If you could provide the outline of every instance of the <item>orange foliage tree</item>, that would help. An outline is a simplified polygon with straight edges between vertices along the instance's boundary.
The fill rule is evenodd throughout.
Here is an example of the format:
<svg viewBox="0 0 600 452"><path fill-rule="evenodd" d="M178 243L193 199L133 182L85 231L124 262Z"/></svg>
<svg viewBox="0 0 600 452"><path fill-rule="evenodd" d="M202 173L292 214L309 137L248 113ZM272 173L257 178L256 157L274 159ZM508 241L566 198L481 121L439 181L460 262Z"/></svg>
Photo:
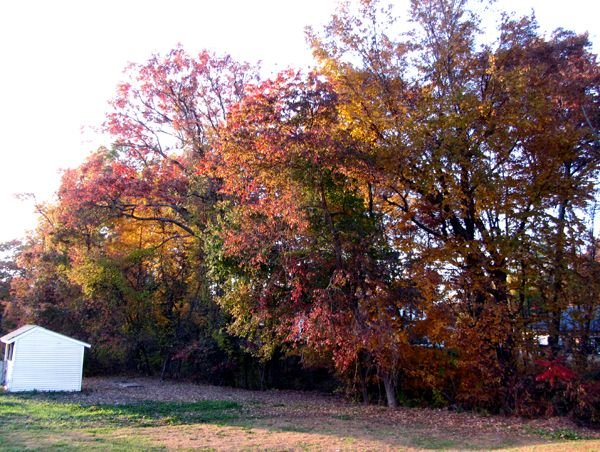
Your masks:
<svg viewBox="0 0 600 452"><path fill-rule="evenodd" d="M557 343L561 316L574 301L566 295L566 280L573 257L566 256L580 244L582 217L578 214L593 198L599 162L597 136L593 124L597 124L600 73L586 37L558 30L548 41L538 35L534 19L503 20L497 44L477 46L477 17L467 9L467 1L431 1L411 1L410 15L415 27L409 39L393 36L393 16L374 1L363 1L356 15L346 8L335 16L323 35L311 34L312 46L321 68L339 96L340 125L362 143L354 158L369 170L361 173L362 182L374 186L373 202L377 210L388 214L386 234L404 259L409 258L437 275L441 295L435 302L447 305L454 318L445 343L456 350L461 377L455 383L460 401L509 407L515 402L511 391L533 320L525 313L537 296L542 302L542 321L550 330L551 343Z"/></svg>

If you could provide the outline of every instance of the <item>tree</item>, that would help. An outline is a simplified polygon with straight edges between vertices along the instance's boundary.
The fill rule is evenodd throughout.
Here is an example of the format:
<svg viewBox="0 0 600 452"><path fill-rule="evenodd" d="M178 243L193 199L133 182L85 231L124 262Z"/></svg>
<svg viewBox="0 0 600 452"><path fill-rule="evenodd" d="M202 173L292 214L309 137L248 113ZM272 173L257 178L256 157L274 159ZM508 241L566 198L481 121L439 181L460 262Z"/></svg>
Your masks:
<svg viewBox="0 0 600 452"><path fill-rule="evenodd" d="M104 128L116 139L112 149L100 148L79 167L65 172L56 205L50 207L52 217L36 239L64 259L60 267L53 263L46 269L38 258L31 265L32 277L38 271L54 276L58 270L70 285L81 292L79 296L57 302L62 308L78 315L78 320L96 346L97 355L121 357L121 365L135 366L147 372L156 369L158 360L163 374L177 373L183 361L207 343L218 349L220 323L223 317L212 300L212 286L206 274L204 251L205 230L216 213L218 181L209 175L217 131L229 105L242 97L246 78L254 75L249 65L235 63L229 56L219 57L203 52L193 59L180 48L163 57L154 55L146 64L129 66L128 81L120 86ZM42 302L25 294L28 288L24 280L22 300L38 309ZM42 312L38 317L48 325L51 320Z"/></svg>
<svg viewBox="0 0 600 452"><path fill-rule="evenodd" d="M16 261L16 257L20 252L23 244L18 240L6 241L0 244L0 329L7 332L15 326L11 322L5 319L6 316L11 317L11 312L13 309L12 303L11 284L13 279L18 277L22 271Z"/></svg>
<svg viewBox="0 0 600 452"><path fill-rule="evenodd" d="M53 246L53 237L52 225L56 220L56 212L52 209L47 209L38 226L36 235L29 237L20 247L14 258L14 263L20 271L11 278L10 285L11 301L3 322L7 329L12 329L27 323L34 323L43 325L55 330L78 337L86 337L83 331L77 307L81 297L81 293L78 287L70 282L67 271L67 258L65 248Z"/></svg>
<svg viewBox="0 0 600 452"><path fill-rule="evenodd" d="M219 169L224 182L223 191L229 195L234 205L221 228L222 251L221 260L227 263L222 304L234 317L233 331L254 340L268 356L279 343L332 356L337 371L346 374L354 363L377 368L377 376L384 384L389 406L396 406L395 381L409 350L408 343L417 336L415 325L422 323L418 314L432 307L422 287L418 289L394 263L394 255L382 232L384 216L373 210L372 185L357 178L350 157L361 145L346 131L339 128L338 97L332 86L317 73L304 75L288 71L255 87L242 102L233 107L222 134L222 164Z"/></svg>
<svg viewBox="0 0 600 452"><path fill-rule="evenodd" d="M566 250L576 245L581 220L577 213L591 199L598 169L598 142L584 115L598 109L598 66L588 50L587 38L559 31L548 41L538 36L533 19L502 22L499 45L476 48L477 20L464 1L441 1L411 2L411 17L416 25L411 42L394 39L386 31L393 18L372 1L363 1L359 17L346 10L334 18L322 37L312 34L312 45L321 66L341 99L339 109L347 130L365 143L355 155L369 171L363 172L363 183L377 187L373 200L377 210L388 214L387 233L404 262L415 261L439 275L440 301L453 310L455 319L446 343L457 348L464 373L458 396L508 406L511 402L507 390L512 383L524 332L523 310L527 292L533 290L532 268L540 265L546 251L553 256L551 298L563 304L559 306L546 299L543 307L559 316L567 301L561 294L561 268L567 265Z"/></svg>

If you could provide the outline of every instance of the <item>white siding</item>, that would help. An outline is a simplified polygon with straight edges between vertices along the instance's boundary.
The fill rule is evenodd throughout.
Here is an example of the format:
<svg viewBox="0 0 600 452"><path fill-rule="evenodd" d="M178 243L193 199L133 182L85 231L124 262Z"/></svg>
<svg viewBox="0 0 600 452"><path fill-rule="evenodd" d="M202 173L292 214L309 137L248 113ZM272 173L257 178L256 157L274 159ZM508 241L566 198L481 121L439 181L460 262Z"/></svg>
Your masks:
<svg viewBox="0 0 600 452"><path fill-rule="evenodd" d="M57 335L50 334L42 330L36 330L20 338L16 339L10 379L7 372L7 391L29 391L33 390L48 391L80 391L81 387L84 347Z"/></svg>

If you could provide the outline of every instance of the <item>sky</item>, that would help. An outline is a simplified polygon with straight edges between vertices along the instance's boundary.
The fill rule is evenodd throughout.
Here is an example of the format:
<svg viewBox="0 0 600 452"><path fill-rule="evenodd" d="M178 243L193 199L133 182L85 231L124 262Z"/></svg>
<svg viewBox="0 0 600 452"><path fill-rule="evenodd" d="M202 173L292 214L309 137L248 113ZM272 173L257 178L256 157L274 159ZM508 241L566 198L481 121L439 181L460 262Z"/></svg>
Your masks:
<svg viewBox="0 0 600 452"><path fill-rule="evenodd" d="M304 27L310 24L319 30L335 10L337 0L43 0L0 0L0 194L0 242L22 237L35 228L37 219L33 201L17 199L17 194L32 193L38 202L51 202L60 182L61 170L78 166L89 153L101 145L111 145L97 132L128 62L144 62L155 52L166 52L179 44L192 53L205 49L220 53L229 53L238 59L254 62L260 60L268 72L290 67L310 67L311 55L304 37ZM600 0L497 0L494 9L526 14L534 10L542 31L547 32L560 27L580 32L589 31L595 53L600 53ZM407 0L399 0L395 9L399 12L406 10Z"/></svg>

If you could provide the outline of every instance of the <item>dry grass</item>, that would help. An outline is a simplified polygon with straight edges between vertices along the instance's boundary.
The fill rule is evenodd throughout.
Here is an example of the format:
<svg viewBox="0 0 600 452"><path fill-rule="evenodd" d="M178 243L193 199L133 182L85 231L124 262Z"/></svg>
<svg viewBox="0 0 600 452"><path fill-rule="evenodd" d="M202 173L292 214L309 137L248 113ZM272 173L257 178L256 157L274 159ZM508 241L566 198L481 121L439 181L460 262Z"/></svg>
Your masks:
<svg viewBox="0 0 600 452"><path fill-rule="evenodd" d="M379 450L467 449L564 450L600 450L600 433L577 427L567 419L526 420L428 409L402 408L391 410L384 407L355 405L336 397L293 391L249 391L186 383L164 382L154 379L129 379L136 387L122 387L120 379L86 379L83 392L75 394L40 394L0 397L0 416L3 404L31 404L28 410L40 409L38 416L5 416L0 443L15 448L131 450L165 449L242 450ZM40 414L49 410L58 414L49 420ZM213 405L202 402L207 400L222 401Z"/></svg>

